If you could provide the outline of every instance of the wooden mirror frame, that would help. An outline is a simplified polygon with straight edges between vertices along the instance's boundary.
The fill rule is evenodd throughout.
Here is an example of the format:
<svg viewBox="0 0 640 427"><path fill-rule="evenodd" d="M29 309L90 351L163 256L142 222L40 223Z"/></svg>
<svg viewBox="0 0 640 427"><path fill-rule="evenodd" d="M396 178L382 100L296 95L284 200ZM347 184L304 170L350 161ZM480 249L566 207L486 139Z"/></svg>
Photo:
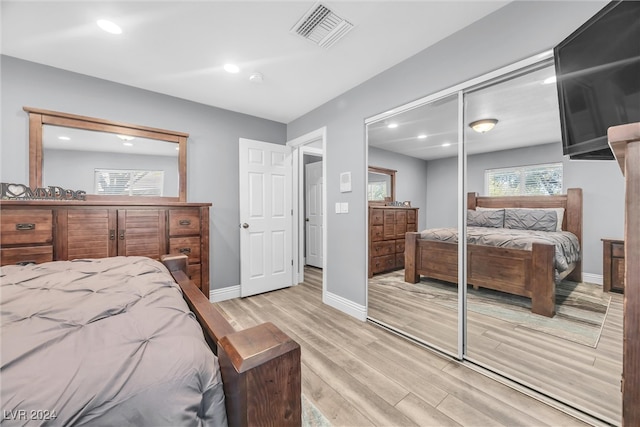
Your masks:
<svg viewBox="0 0 640 427"><path fill-rule="evenodd" d="M43 186L43 146L42 142L43 128L45 124L95 131L100 131L170 142L179 144L178 163L179 182L178 187L178 197L150 196L115 196L86 194L86 200L152 202L186 202L186 143L189 135L185 133L154 128L71 114L27 107L22 107L29 115L29 184L31 188L39 188Z"/></svg>
<svg viewBox="0 0 640 427"><path fill-rule="evenodd" d="M382 200L378 201L378 200L374 201L368 200L369 205L385 205L389 202L395 201L395 197L396 191L395 192L396 180L396 170L373 166L368 166L368 172L373 172L381 174L389 175L391 182L391 195L383 201Z"/></svg>

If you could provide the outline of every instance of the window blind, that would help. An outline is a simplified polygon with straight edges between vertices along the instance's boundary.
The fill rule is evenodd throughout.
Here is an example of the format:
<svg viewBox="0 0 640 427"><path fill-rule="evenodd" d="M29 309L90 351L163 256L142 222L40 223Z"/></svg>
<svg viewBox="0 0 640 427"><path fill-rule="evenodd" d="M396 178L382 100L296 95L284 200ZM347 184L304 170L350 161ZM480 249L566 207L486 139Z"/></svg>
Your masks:
<svg viewBox="0 0 640 427"><path fill-rule="evenodd" d="M164 171L123 170L105 169L94 169L94 186L96 194L105 195L155 196L163 196Z"/></svg>
<svg viewBox="0 0 640 427"><path fill-rule="evenodd" d="M554 163L550 164L534 165L495 169L489 169L485 171L485 194L492 196L533 195L551 195L560 194L562 191L563 167L562 163Z"/></svg>

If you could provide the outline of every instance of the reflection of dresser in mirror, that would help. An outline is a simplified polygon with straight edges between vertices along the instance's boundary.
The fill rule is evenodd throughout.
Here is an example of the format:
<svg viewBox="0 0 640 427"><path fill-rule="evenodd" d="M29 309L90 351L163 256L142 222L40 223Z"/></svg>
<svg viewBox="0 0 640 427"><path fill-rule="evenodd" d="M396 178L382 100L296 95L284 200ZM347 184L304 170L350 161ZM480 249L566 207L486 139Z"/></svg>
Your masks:
<svg viewBox="0 0 640 427"><path fill-rule="evenodd" d="M417 232L417 224L418 208L389 206L369 206L369 278L376 274L404 267L404 256L405 232Z"/></svg>

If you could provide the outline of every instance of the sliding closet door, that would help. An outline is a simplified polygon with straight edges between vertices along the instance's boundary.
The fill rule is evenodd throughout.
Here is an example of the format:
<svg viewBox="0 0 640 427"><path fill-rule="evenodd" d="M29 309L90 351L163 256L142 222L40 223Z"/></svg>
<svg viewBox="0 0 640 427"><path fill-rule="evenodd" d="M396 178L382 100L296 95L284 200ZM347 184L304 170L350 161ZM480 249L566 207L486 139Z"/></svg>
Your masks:
<svg viewBox="0 0 640 427"><path fill-rule="evenodd" d="M466 358L541 392L614 424L620 424L621 396L620 391L622 341L621 318L622 295L604 292L601 285L592 283L594 276L583 275L583 279L570 276L556 282L552 279L544 285L550 292L555 315L533 312L531 294L538 293L533 276L541 270L520 260L496 257L478 262L469 244L469 283L486 283L478 288L469 285L467 292L467 335ZM570 161L562 156L561 133L553 63L545 63L503 77L465 93L465 124L480 120L497 119L494 129L477 132L466 125L465 137L467 152L467 189L482 196L547 196L567 193L567 188L580 187L583 191L584 205L598 208L589 202L597 199L606 200L606 188L597 184L598 178L594 179L605 165L600 162ZM521 214L507 213L505 221L493 221L490 214L469 213L469 223L487 230L493 226L500 246L521 247L521 228L533 228L543 233L552 225L518 220ZM597 235L582 240L582 267L585 272L597 272L601 267L601 243ZM586 238L605 219L584 208L583 229ZM469 225L467 231L469 240L477 241L477 229ZM555 264L562 275L564 267L559 259ZM557 257L571 254L558 250ZM603 207L603 216L611 213ZM564 221L556 214L556 221Z"/></svg>
<svg viewBox="0 0 640 427"><path fill-rule="evenodd" d="M369 236L370 277L368 288L368 317L372 320L410 338L427 344L456 357L460 355L459 343L458 258L457 246L459 201L458 193L459 171L458 151L460 106L457 93L443 97L430 99L403 111L368 124L367 129L369 166L395 170L395 200L388 200L382 207L380 201L370 201ZM405 213L404 208L409 205L414 209L415 221L404 220L412 211ZM390 259L390 266L381 268L380 259ZM370 180L370 194L378 183ZM393 201L404 206L395 208Z"/></svg>

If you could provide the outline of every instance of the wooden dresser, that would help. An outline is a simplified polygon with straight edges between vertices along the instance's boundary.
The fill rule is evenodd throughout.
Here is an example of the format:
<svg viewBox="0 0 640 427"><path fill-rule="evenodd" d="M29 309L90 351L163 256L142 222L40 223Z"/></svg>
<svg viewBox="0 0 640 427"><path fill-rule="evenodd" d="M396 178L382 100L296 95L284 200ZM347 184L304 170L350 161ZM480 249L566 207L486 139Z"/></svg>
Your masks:
<svg viewBox="0 0 640 427"><path fill-rule="evenodd" d="M417 232L417 222L418 208L383 206L369 206L369 278L376 274L404 267L405 232Z"/></svg>
<svg viewBox="0 0 640 427"><path fill-rule="evenodd" d="M116 204L112 202L68 201L64 202L42 201L1 201L0 232L0 265L32 262L39 263L51 261L120 256L144 256L156 259L165 254L180 253L188 255L188 273L191 279L208 298L209 294L209 208L212 204L190 203L143 204L137 203Z"/></svg>

